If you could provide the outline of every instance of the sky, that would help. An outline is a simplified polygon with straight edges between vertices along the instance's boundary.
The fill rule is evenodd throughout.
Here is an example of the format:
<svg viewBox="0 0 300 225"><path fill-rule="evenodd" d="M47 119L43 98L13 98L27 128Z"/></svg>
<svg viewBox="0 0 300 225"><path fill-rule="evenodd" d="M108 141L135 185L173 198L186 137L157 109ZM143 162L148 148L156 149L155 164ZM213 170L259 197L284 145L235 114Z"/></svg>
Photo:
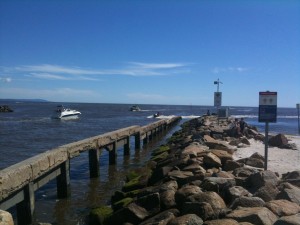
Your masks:
<svg viewBox="0 0 300 225"><path fill-rule="evenodd" d="M214 92L218 91L214 81L220 80L219 90L222 94L222 106L259 106L259 91L277 91L277 107L295 107L300 101L300 1L296 0L267 1L246 0L122 0L0 0L0 99L25 99L36 98L59 102L149 104L188 105L214 105Z"/></svg>

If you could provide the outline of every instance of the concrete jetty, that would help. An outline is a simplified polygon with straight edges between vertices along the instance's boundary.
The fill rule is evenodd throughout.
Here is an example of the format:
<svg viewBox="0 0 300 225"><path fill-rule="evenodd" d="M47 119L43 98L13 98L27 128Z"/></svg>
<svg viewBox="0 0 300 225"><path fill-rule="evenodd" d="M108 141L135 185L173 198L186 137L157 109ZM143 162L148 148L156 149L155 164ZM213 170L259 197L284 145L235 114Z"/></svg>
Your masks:
<svg viewBox="0 0 300 225"><path fill-rule="evenodd" d="M102 151L105 150L109 151L109 164L114 164L116 161L117 148L123 147L124 151L124 155L128 155L130 151L130 137L134 135L135 143L135 150L139 150L142 143L145 144L151 141L152 137L161 132L168 129L179 121L182 117L174 117L170 119L163 119L145 126L133 126L121 129L96 136L68 144L55 148L11 166L0 171L0 210L7 210L16 205L17 213L17 217L18 225L26 225L32 223L35 204L34 192L55 178L57 182L57 198L64 198L70 196L70 160L84 152L89 151L89 161L90 177L96 177L100 175L99 168L100 163L99 159ZM6 213L1 213L0 215L4 215Z"/></svg>

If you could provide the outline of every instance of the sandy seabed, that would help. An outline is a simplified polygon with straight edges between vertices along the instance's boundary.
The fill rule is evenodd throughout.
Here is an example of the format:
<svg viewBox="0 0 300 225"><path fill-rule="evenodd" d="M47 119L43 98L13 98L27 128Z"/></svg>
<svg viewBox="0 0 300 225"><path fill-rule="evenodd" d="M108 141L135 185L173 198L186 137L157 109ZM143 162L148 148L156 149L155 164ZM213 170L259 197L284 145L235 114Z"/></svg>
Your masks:
<svg viewBox="0 0 300 225"><path fill-rule="evenodd" d="M268 168L266 169L276 172L280 175L297 170L300 170L300 136L295 136L285 135L288 139L290 143L295 143L297 147L297 150L285 149L274 147L268 147ZM236 152L233 155L234 160L248 157L252 155L253 153L258 152L260 155L265 156L265 146L263 142L257 141L253 139L250 139L251 146L243 148L238 148Z"/></svg>

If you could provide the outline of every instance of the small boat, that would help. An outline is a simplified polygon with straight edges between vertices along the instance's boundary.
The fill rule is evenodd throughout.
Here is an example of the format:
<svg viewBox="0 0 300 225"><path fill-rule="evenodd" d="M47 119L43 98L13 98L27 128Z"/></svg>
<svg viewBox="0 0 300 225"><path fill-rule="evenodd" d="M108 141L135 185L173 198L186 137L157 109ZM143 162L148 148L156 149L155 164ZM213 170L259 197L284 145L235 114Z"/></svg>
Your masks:
<svg viewBox="0 0 300 225"><path fill-rule="evenodd" d="M156 118L160 116L160 112L158 112L152 115L154 116L152 117Z"/></svg>
<svg viewBox="0 0 300 225"><path fill-rule="evenodd" d="M60 105L58 105L57 108L54 113L52 117L53 118L59 119L72 117L76 117L82 113L78 111L73 109L65 108L64 106Z"/></svg>
<svg viewBox="0 0 300 225"><path fill-rule="evenodd" d="M138 107L140 106L135 105L131 107L130 110L131 111L140 111L142 110Z"/></svg>

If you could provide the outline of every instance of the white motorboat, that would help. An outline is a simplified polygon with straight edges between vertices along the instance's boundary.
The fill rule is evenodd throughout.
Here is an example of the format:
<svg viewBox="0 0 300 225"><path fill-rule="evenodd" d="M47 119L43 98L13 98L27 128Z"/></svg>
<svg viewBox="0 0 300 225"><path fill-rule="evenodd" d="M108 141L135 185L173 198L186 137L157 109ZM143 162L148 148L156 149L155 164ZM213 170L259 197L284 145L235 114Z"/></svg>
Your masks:
<svg viewBox="0 0 300 225"><path fill-rule="evenodd" d="M78 111L73 109L66 108L61 105L59 105L55 111L52 117L53 118L60 119L65 118L76 117L82 113Z"/></svg>
<svg viewBox="0 0 300 225"><path fill-rule="evenodd" d="M131 107L130 110L131 111L140 111L142 110L138 107L140 106L135 105Z"/></svg>

